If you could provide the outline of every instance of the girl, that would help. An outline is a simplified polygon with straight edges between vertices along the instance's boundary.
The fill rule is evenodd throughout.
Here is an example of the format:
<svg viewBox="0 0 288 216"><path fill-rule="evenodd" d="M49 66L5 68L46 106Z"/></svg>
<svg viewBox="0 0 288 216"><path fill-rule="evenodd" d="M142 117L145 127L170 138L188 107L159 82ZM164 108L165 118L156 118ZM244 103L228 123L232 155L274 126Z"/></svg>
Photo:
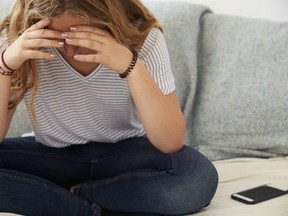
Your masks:
<svg viewBox="0 0 288 216"><path fill-rule="evenodd" d="M47 216L56 215L107 215L107 211L150 213L165 215L177 215L195 212L209 204L217 188L217 173L210 161L193 149L183 145L185 126L183 117L176 98L174 78L171 72L168 53L162 31L157 21L139 0L17 0L12 12L2 23L1 34L2 45L0 67L0 168L0 211L7 211L27 215ZM34 127L35 137L4 139L17 105L24 97Z"/></svg>

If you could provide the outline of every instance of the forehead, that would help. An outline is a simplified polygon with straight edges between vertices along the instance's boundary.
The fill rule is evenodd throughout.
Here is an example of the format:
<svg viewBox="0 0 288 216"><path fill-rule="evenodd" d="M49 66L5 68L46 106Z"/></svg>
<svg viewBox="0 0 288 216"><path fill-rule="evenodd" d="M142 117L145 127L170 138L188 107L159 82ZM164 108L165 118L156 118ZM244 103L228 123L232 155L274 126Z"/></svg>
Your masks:
<svg viewBox="0 0 288 216"><path fill-rule="evenodd" d="M87 21L84 20L84 18L74 15L68 13L64 13L63 15L58 16L51 19L51 23L47 28L52 30L61 31L70 31L70 27L76 26L79 25L89 25Z"/></svg>

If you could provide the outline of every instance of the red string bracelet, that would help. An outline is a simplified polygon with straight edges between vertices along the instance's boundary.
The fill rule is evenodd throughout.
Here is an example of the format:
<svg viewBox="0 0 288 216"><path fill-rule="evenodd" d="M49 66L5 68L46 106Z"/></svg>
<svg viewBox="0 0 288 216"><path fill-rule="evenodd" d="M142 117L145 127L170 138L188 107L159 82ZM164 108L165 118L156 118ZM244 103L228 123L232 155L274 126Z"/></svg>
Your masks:
<svg viewBox="0 0 288 216"><path fill-rule="evenodd" d="M4 59L4 54L6 50L5 48L2 52L1 57L2 62L5 67L12 72L16 71L15 70L9 67L6 63Z"/></svg>

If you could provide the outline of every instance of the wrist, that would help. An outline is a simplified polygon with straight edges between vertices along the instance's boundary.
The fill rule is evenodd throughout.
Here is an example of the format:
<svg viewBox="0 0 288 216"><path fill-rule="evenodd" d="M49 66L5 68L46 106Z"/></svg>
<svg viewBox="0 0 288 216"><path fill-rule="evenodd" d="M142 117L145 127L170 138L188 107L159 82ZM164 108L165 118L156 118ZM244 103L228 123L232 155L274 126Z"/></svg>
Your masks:
<svg viewBox="0 0 288 216"><path fill-rule="evenodd" d="M14 71L16 70L23 64L20 60L19 55L18 57L17 53L13 52L9 46L8 48L4 50L0 53L1 57L1 60L2 64L5 68L6 69L10 71Z"/></svg>
<svg viewBox="0 0 288 216"><path fill-rule="evenodd" d="M136 64L138 59L138 55L137 51L132 51L132 56L131 60L132 59L129 66L128 67L124 72L120 73L119 74L120 78L124 79L125 78L131 73L134 68Z"/></svg>
<svg viewBox="0 0 288 216"><path fill-rule="evenodd" d="M4 49L1 54L1 60L4 67L9 71L13 73L13 72L16 70L7 65L7 63L6 63L4 55L5 55L6 49ZM3 71L3 68L2 69Z"/></svg>
<svg viewBox="0 0 288 216"><path fill-rule="evenodd" d="M5 68L0 65L0 75L5 76L12 76L12 75L14 71L8 71L2 68Z"/></svg>

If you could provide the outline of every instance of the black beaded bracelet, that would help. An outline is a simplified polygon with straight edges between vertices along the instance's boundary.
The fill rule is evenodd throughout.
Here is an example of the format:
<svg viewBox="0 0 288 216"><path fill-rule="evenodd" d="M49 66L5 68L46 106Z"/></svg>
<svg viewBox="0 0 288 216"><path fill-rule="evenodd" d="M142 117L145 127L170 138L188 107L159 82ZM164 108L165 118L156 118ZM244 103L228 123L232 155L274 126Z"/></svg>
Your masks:
<svg viewBox="0 0 288 216"><path fill-rule="evenodd" d="M138 58L138 54L137 51L132 51L133 55L133 56L132 60L128 68L124 73L120 74L119 73L120 78L124 79L125 78L126 78L133 69L136 64Z"/></svg>

